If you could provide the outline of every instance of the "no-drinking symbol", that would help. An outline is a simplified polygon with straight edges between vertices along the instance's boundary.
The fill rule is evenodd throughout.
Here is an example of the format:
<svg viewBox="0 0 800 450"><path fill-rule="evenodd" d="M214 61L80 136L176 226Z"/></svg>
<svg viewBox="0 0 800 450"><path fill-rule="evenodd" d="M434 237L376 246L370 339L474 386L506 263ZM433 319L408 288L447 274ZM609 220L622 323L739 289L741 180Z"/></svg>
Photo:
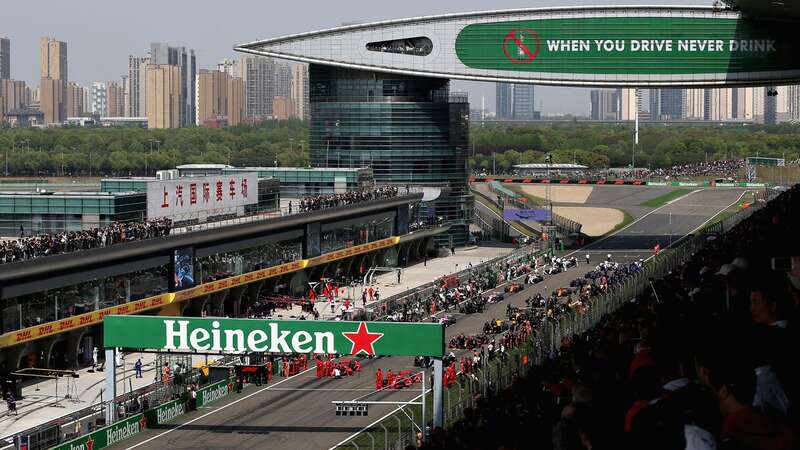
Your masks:
<svg viewBox="0 0 800 450"><path fill-rule="evenodd" d="M539 55L541 45L539 36L536 32L530 29L513 29L505 37L503 43L503 50L507 58L513 63L517 64L530 63Z"/></svg>

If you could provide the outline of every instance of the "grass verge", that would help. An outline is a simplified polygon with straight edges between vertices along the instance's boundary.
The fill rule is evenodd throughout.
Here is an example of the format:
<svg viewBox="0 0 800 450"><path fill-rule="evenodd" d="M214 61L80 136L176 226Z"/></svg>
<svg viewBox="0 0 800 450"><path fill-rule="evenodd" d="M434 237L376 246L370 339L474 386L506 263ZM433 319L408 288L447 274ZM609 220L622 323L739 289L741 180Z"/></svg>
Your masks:
<svg viewBox="0 0 800 450"><path fill-rule="evenodd" d="M644 202L638 205L644 207L657 208L662 206L669 202L685 195L692 191L691 189L677 189L657 197Z"/></svg>

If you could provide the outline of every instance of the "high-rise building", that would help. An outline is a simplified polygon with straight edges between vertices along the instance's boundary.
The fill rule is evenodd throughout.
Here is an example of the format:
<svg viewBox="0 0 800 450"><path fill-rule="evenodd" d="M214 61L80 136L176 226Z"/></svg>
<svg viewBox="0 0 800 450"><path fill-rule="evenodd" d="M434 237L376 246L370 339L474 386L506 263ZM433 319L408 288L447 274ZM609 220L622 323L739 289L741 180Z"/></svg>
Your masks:
<svg viewBox="0 0 800 450"><path fill-rule="evenodd" d="M4 116L6 112L24 107L28 105L27 92L28 90L24 81L20 81L8 79L0 79L0 122L4 121Z"/></svg>
<svg viewBox="0 0 800 450"><path fill-rule="evenodd" d="M496 83L496 106L498 118L526 121L534 120L538 118L538 114L535 110L535 94L534 85L522 84Z"/></svg>
<svg viewBox="0 0 800 450"><path fill-rule="evenodd" d="M789 120L790 116L789 109L790 104L789 97L789 91L788 86L769 86L764 88L764 124L777 124ZM771 92L775 95L766 95Z"/></svg>
<svg viewBox="0 0 800 450"><path fill-rule="evenodd" d="M0 80L7 79L11 79L10 60L10 40L6 37L0 37Z"/></svg>
<svg viewBox="0 0 800 450"><path fill-rule="evenodd" d="M792 85L787 88L787 104L788 119L791 120L796 121L800 120L800 85Z"/></svg>
<svg viewBox="0 0 800 450"><path fill-rule="evenodd" d="M108 117L107 104L107 87L106 83L100 82L93 82L91 86L91 114L101 117Z"/></svg>
<svg viewBox="0 0 800 450"><path fill-rule="evenodd" d="M265 118L272 115L272 100L275 96L275 88L274 84L275 72L275 61L269 58L250 56L246 56L241 59L241 70L245 85L246 107L246 117L253 119Z"/></svg>
<svg viewBox="0 0 800 450"><path fill-rule="evenodd" d="M292 68L289 64L282 62L275 62L275 68L274 72L275 76L274 81L275 88L274 93L274 97L280 97L291 98L292 86Z"/></svg>
<svg viewBox="0 0 800 450"><path fill-rule="evenodd" d="M84 92L86 89L75 82L68 82L67 86L66 109L66 113L67 117L80 117L84 115L86 111L84 100Z"/></svg>
<svg viewBox="0 0 800 450"><path fill-rule="evenodd" d="M512 105L512 88L510 83L496 83L496 117L499 119L511 119L513 110Z"/></svg>
<svg viewBox="0 0 800 450"><path fill-rule="evenodd" d="M298 64L293 66L292 71L292 89L291 96L293 104L293 109L294 115L302 120L309 120L309 89L308 66L304 64Z"/></svg>
<svg viewBox="0 0 800 450"><path fill-rule="evenodd" d="M227 73L229 76L237 78L243 78L242 74L241 65L242 67L241 61L237 60L224 59L217 64L217 70L221 72Z"/></svg>
<svg viewBox="0 0 800 450"><path fill-rule="evenodd" d="M279 120L286 120L295 117L295 112L294 112L292 99L285 97L278 96L273 99L273 115L274 119Z"/></svg>
<svg viewBox="0 0 800 450"><path fill-rule="evenodd" d="M630 88L620 89L617 95L619 99L618 120L629 121L635 120L638 113L641 109L641 98L637 89Z"/></svg>
<svg viewBox="0 0 800 450"><path fill-rule="evenodd" d="M754 88L750 87L745 88L733 88L731 93L732 95L732 118L742 120L754 120Z"/></svg>
<svg viewBox="0 0 800 450"><path fill-rule="evenodd" d="M113 81L107 83L106 100L107 104L106 117L124 117L124 89L122 84Z"/></svg>
<svg viewBox="0 0 800 450"><path fill-rule="evenodd" d="M229 126L235 126L242 122L244 114L244 84L241 78L233 77L227 73L217 70L200 70L198 74L197 125L204 126L217 125L223 120Z"/></svg>
<svg viewBox="0 0 800 450"><path fill-rule="evenodd" d="M152 43L150 53L150 64L159 65L174 65L180 67L181 80L180 101L181 105L180 118L181 126L189 126L194 124L196 120L196 80L197 74L195 50L184 47L171 47L166 43Z"/></svg>
<svg viewBox="0 0 800 450"><path fill-rule="evenodd" d="M682 114L681 119L692 120L704 120L705 116L705 89L684 89L682 97L682 105L681 110Z"/></svg>
<svg viewBox="0 0 800 450"><path fill-rule="evenodd" d="M44 124L61 124L66 118L66 87L68 79L67 52L67 43L43 36L40 40L40 108L44 115Z"/></svg>
<svg viewBox="0 0 800 450"><path fill-rule="evenodd" d="M660 89L649 89L649 100L648 102L649 106L648 110L650 113L650 118L653 120L661 120L660 95Z"/></svg>
<svg viewBox="0 0 800 450"><path fill-rule="evenodd" d="M682 89L670 88L672 89L660 89L658 94L659 100L659 115L662 120L679 120L684 118L684 111L685 91Z"/></svg>
<svg viewBox="0 0 800 450"><path fill-rule="evenodd" d="M734 114L733 94L731 88L716 88L712 89L704 89L704 119L711 121L726 121L732 119Z"/></svg>
<svg viewBox="0 0 800 450"><path fill-rule="evenodd" d="M137 57L129 54L128 65L128 75L126 87L126 95L127 99L125 108L127 117L142 117L146 116L146 67L150 59L149 57Z"/></svg>
<svg viewBox="0 0 800 450"><path fill-rule="evenodd" d="M591 120L618 120L619 104L619 91L611 89L599 89L590 91L591 111Z"/></svg>
<svg viewBox="0 0 800 450"><path fill-rule="evenodd" d="M161 65L148 63L146 79L147 86L146 95L146 108L148 120L148 128L152 129L165 128L177 128L181 126L181 113L183 105L181 101L182 80L180 66L167 64Z"/></svg>
<svg viewBox="0 0 800 450"><path fill-rule="evenodd" d="M376 182L382 184L430 186L441 189L438 199L426 203L425 217L440 217L451 226L448 232L434 238L442 245L466 245L469 225L472 219L473 200L468 187L468 150L469 104L465 96L451 97L449 80L443 79L371 72L312 64L309 68L311 118L309 128L310 157L313 167L372 167ZM419 123L428 125L424 133L418 132Z"/></svg>

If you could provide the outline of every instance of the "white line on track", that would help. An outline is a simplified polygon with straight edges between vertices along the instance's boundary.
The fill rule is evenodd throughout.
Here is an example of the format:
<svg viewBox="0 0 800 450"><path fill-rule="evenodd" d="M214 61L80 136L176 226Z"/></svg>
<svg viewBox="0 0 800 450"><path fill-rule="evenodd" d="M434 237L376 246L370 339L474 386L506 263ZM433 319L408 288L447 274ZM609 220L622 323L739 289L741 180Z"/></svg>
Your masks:
<svg viewBox="0 0 800 450"><path fill-rule="evenodd" d="M127 447L127 450L133 449L146 444L162 437L172 432L180 429L188 425L215 413L268 390L272 389L277 386L303 374L310 371L315 370L315 368L311 368L285 379L233 401L200 416L161 433L129 447Z"/></svg>

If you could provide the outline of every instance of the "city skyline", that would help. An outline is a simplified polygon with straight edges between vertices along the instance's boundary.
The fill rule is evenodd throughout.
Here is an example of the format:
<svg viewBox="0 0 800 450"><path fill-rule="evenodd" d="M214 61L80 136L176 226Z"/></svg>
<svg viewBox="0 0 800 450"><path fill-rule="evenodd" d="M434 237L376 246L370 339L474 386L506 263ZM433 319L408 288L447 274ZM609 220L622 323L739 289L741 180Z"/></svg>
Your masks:
<svg viewBox="0 0 800 450"><path fill-rule="evenodd" d="M403 17L486 9L485 3L477 0L446 0L434 3L415 1L398 4L365 4L350 2L339 4L316 2L312 4L253 4L239 0L229 1L224 9L205 1L156 2L152 0L142 0L135 9L92 1L72 5L49 0L37 13L36 27L30 27L30 7L13 3L6 6L0 36L7 36L11 41L11 78L24 81L33 88L39 83L38 46L39 37L49 35L68 43L70 50L70 80L89 87L92 82L121 81L121 76L128 74L128 55L145 56L152 42L164 42L196 50L198 69L212 69L225 58L240 58L232 49L234 45L252 40L337 26L345 22L363 22ZM549 114L567 113L589 115L589 89L537 86L536 109ZM490 110L495 106L495 87L493 83L453 81L453 89L468 91L472 105L480 105L482 96ZM495 8L520 8L541 6L598 5L608 3L602 0L554 0L537 6L521 0L508 0ZM673 0L674 4L695 4L690 0ZM632 0L630 4L649 4L647 0Z"/></svg>

